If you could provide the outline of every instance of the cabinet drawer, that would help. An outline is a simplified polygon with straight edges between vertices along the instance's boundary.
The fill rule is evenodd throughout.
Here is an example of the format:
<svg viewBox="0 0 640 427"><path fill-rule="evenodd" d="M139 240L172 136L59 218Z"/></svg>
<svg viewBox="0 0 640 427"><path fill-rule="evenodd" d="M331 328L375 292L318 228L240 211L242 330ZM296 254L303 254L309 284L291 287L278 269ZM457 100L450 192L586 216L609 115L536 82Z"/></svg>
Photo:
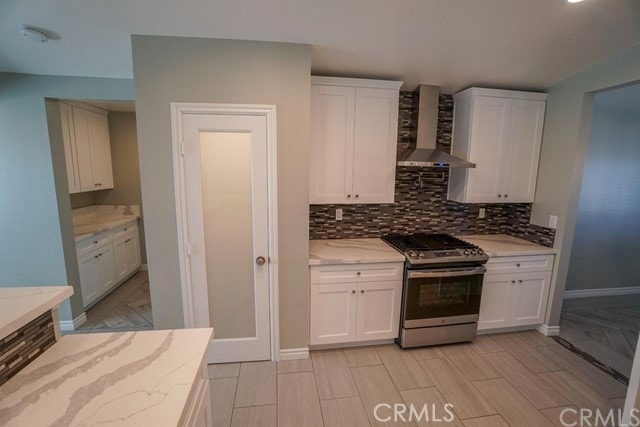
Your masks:
<svg viewBox="0 0 640 427"><path fill-rule="evenodd" d="M132 233L135 229L137 234L137 231L138 226L137 225L137 220L130 222L113 229L109 232L110 234L111 239L116 239L124 235L125 234Z"/></svg>
<svg viewBox="0 0 640 427"><path fill-rule="evenodd" d="M403 274L403 263L379 263L377 264L361 264L339 265L314 266L310 267L310 284L348 283L370 281L379 281L402 280Z"/></svg>
<svg viewBox="0 0 640 427"><path fill-rule="evenodd" d="M540 271L551 271L553 268L554 255L531 255L529 256L497 257L493 257L486 263L487 274L498 274L521 273Z"/></svg>
<svg viewBox="0 0 640 427"><path fill-rule="evenodd" d="M76 244L77 256L79 257L86 254L91 251L100 247L105 244L110 242L109 232L104 232L91 237L81 241Z"/></svg>

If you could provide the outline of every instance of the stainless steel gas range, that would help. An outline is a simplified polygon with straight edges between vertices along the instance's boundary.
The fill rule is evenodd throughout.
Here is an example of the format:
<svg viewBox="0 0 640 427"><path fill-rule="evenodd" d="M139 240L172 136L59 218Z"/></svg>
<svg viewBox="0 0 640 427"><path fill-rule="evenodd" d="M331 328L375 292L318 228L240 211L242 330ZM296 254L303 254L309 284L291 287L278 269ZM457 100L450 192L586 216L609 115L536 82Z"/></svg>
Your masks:
<svg viewBox="0 0 640 427"><path fill-rule="evenodd" d="M404 348L469 341L476 337L483 277L486 270L484 266L489 257L478 247L447 234L418 234L408 235L390 234L381 238L406 256L405 264L400 332L398 344Z"/></svg>

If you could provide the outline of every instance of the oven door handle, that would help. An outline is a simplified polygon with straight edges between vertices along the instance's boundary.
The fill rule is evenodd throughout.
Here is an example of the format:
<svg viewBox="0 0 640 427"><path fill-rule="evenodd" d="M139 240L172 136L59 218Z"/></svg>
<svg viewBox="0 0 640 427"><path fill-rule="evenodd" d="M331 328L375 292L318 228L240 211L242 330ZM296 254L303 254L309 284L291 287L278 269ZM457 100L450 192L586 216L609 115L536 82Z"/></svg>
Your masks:
<svg viewBox="0 0 640 427"><path fill-rule="evenodd" d="M412 271L408 272L408 279L417 278L424 278L447 277L456 277L474 275L483 274L487 271L485 267L482 266L469 269L462 269L434 271L424 272L426 271Z"/></svg>

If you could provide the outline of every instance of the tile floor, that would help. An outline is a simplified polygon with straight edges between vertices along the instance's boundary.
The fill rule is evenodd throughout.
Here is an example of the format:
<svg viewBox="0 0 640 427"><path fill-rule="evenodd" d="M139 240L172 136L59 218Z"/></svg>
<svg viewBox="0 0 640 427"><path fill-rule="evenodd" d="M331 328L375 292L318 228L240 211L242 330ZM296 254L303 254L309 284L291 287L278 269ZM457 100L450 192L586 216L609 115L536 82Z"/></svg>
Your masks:
<svg viewBox="0 0 640 427"><path fill-rule="evenodd" d="M640 329L640 295L627 295L625 296L585 298L566 300L563 306L560 324L560 336L581 350L589 354L604 364L609 366L621 373L628 378L630 374Z"/></svg>
<svg viewBox="0 0 640 427"><path fill-rule="evenodd" d="M470 427L497 426L536 427L560 425L559 415L564 408L598 408L606 410L623 406L627 387L552 340L534 331L481 336L473 343L408 350L403 350L394 345L318 351L312 351L310 359L277 362L259 362L209 365L214 426L265 426L296 427L315 426L342 427L407 425L412 426L455 426ZM453 404L454 422L377 422L374 417L374 409L379 403L396 404L414 404L419 411L427 402L429 414L442 418L447 415L444 409L445 403ZM392 414L384 407L378 413L384 417Z"/></svg>
<svg viewBox="0 0 640 427"><path fill-rule="evenodd" d="M126 281L110 294L87 311L87 320L73 333L106 332L114 332L148 330L153 330L153 325L148 278L148 271L139 271Z"/></svg>

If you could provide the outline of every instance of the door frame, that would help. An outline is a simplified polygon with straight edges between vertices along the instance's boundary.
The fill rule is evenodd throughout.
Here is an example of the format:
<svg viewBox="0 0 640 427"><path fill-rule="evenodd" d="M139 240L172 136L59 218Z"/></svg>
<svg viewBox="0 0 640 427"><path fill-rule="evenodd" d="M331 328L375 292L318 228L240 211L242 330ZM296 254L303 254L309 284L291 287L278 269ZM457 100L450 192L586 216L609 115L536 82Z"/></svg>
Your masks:
<svg viewBox="0 0 640 427"><path fill-rule="evenodd" d="M190 250L187 243L188 229L186 209L185 176L183 157L183 144L180 138L182 131L182 118L183 114L258 116L266 118L267 132L268 213L269 265L270 352L272 361L277 361L279 356L278 272L279 268L278 247L277 182L277 160L276 105L205 103L171 102L172 153L178 245L179 266L181 283L183 316L185 328L210 327L208 307L204 312L197 309L196 300L208 301L208 291L206 287L194 285L191 280L189 257Z"/></svg>

